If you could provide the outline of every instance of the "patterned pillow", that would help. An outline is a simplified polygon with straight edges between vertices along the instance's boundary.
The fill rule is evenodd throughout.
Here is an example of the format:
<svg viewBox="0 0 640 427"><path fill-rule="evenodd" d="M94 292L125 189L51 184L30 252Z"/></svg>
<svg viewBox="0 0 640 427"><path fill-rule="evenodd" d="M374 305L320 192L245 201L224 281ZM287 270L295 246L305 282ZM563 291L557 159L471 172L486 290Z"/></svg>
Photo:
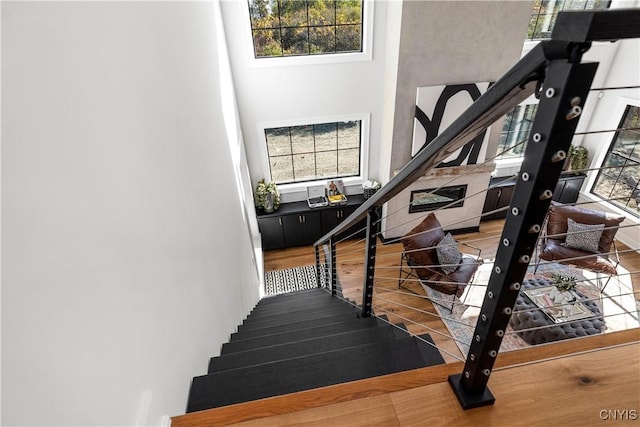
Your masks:
<svg viewBox="0 0 640 427"><path fill-rule="evenodd" d="M571 248L580 249L591 252L598 252L599 242L605 227L605 224L584 224L576 222L572 219L568 217L568 227L565 245Z"/></svg>
<svg viewBox="0 0 640 427"><path fill-rule="evenodd" d="M440 267L446 274L449 274L456 270L462 259L462 255L457 247L457 242L450 233L447 233L443 239L436 246L437 255Z"/></svg>

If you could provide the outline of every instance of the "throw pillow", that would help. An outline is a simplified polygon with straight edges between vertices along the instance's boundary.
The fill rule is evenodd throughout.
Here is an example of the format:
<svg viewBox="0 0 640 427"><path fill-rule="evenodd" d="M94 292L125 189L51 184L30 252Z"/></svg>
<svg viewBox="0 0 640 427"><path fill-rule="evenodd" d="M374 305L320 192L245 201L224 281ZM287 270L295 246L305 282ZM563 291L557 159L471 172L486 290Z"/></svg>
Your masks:
<svg viewBox="0 0 640 427"><path fill-rule="evenodd" d="M567 220L568 226L565 244L566 246L571 248L580 249L591 252L598 252L599 242L605 227L605 224L584 224L576 222L573 219L569 218Z"/></svg>
<svg viewBox="0 0 640 427"><path fill-rule="evenodd" d="M440 267L446 274L449 274L456 270L462 259L462 255L458 249L457 244L451 233L447 233L443 239L436 246L437 255Z"/></svg>

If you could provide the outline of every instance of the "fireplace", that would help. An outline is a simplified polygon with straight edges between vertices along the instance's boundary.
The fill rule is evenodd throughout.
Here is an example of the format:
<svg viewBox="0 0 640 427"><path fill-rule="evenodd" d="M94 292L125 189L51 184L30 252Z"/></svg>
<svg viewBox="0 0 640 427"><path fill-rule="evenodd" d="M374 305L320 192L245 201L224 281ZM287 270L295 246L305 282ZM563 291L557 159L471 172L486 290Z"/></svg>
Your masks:
<svg viewBox="0 0 640 427"><path fill-rule="evenodd" d="M469 231L475 231L479 229L480 219L491 174L495 167L494 163L488 162L481 165L464 165L455 167L437 168L432 170L416 180L385 204L381 229L384 240L390 240L399 238L405 235L414 227L422 221L429 212L445 208L442 212L435 213L444 230Z"/></svg>
<svg viewBox="0 0 640 427"><path fill-rule="evenodd" d="M463 185L452 186L411 191L410 203L409 208L409 213L413 213L441 209L448 209L452 208L463 207L467 188L467 184Z"/></svg>

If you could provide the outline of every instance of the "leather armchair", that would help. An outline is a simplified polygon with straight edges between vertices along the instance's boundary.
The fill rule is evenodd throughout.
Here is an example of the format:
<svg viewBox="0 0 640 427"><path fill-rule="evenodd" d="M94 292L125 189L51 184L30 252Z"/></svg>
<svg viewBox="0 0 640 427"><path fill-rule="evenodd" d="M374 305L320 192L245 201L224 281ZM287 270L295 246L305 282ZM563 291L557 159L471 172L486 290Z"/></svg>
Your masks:
<svg viewBox="0 0 640 427"><path fill-rule="evenodd" d="M403 271L406 275L404 281L410 275L414 273L424 285L445 294L460 297L466 286L472 279L479 266L484 261L480 257L480 249L464 243L458 244L477 251L477 255L462 253L462 259L456 266L455 270L448 274L443 270L439 261L436 249L437 244L446 236L441 225L433 213L429 213L422 222L413 229L401 240L404 248L401 261L400 286L403 281L402 277ZM409 271L402 270L405 265L409 267Z"/></svg>
<svg viewBox="0 0 640 427"><path fill-rule="evenodd" d="M614 215L599 211L552 202L547 219L546 229L542 242L539 258L548 261L570 264L599 273L603 273L615 276L618 263L614 240L620 224L625 218L624 216ZM569 217L577 223L593 225L604 224L604 229L598 243L597 253L566 246ZM611 253L616 254L614 261L609 257Z"/></svg>

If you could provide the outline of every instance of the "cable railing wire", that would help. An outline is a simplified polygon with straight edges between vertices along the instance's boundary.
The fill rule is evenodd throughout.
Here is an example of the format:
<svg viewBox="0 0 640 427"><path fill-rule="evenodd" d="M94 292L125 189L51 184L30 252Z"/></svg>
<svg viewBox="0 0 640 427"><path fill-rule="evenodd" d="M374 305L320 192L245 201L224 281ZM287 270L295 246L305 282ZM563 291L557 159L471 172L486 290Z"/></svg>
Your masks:
<svg viewBox="0 0 640 427"><path fill-rule="evenodd" d="M462 173L457 175L439 187L433 190L425 196L434 194L437 191L443 188L452 184L456 181L473 173L478 169L483 167L487 163L495 160L504 154L515 149L522 145L526 143L526 139L513 146L497 154L493 157L489 159L485 159L485 161L481 163L470 165L468 169ZM378 222L380 222L390 216L402 211L412 204L413 202L407 204L402 206L395 211L388 213L384 217L379 219ZM510 179L513 177L509 177L506 179Z"/></svg>
<svg viewBox="0 0 640 427"><path fill-rule="evenodd" d="M358 239L354 242L352 237L366 230L366 226L340 239L337 243L343 243L350 239L350 244L340 247L340 264L352 262L364 261L362 257L351 259L343 257L357 252L361 254L364 250L360 247L367 239ZM408 295L434 302L442 301L448 304L459 305L476 308L480 308L479 306L467 304L460 302L435 298L416 294L411 291L405 292L398 290L385 288L378 284L375 289L386 294ZM411 309L424 314L434 316L467 326L474 326L451 317L442 316L385 298L377 293L373 296L375 300L397 305L406 309ZM634 291L622 293L620 279L624 276L632 276L640 273L640 271L616 274L619 283L618 287L619 293L613 296L602 294L593 298L584 298L580 301L599 301L627 296L635 296L639 293ZM448 185L473 172L473 169L484 167L485 163L475 165L468 165L474 168L456 176L441 186L431 191L422 198L427 198ZM474 194L468 195L461 199L463 201L480 195L500 186L505 181L512 180L518 176L519 172L511 176L504 177L499 183L495 183L487 188ZM640 129L635 127L622 127L616 129L576 132L575 135L583 135L609 133L623 131L635 131ZM379 307L377 309L403 320L420 326L435 333L445 336L447 335L405 317L395 312ZM499 243L499 234L468 239L459 243L466 244L494 240ZM405 210L417 201L413 200L405 204L393 212L389 212L383 217L377 220L374 225L378 225L387 218ZM570 171L577 173L586 173L618 168L621 166L601 166L592 168L586 168ZM490 212L485 212L472 218L466 218L462 222L474 219L481 218L508 210L511 206L506 206ZM545 235L541 233L537 240L536 248L545 239L556 237L564 237L569 234L578 234L567 232L553 235ZM539 259L532 260L528 268L539 267L554 263L554 261L547 261ZM376 274L375 278L376 282L387 281L399 281L399 277L392 277ZM617 255L634 252L636 249L628 249L599 254L604 256ZM376 254L378 258L398 255L411 251L395 251ZM455 200L430 212L437 213L450 206L460 202L460 200ZM635 88L640 86L623 86L612 88L596 88L591 90L611 90ZM592 279L586 278L576 278L576 283L585 285L594 283ZM568 263L593 256L593 255L582 256L564 259L562 263ZM624 313L604 314L594 315L593 318L606 318L623 315ZM604 228L604 230L611 229L620 229L639 226L639 224L631 224ZM376 265L376 270L383 270L398 269L401 265L391 266ZM495 159L525 143L526 140L505 150L492 159ZM563 204L575 206L598 203L595 201L581 201L583 202L565 203ZM385 244L390 243L398 243L404 238L412 236L404 236L385 240ZM385 232L399 228L416 220L409 220L401 224L385 229ZM520 332L554 326L554 325L505 332L511 334ZM424 284L423 280L406 277L402 281ZM486 284L476 283L458 283L467 286L487 287ZM410 268L431 267L442 267L438 264L429 266L411 265ZM608 201L623 200L629 197L617 197L607 199ZM450 336L448 338L467 345L470 344ZM531 310L540 310L535 308L524 310L516 311L512 313L519 313ZM431 283L443 283L452 284L452 282L435 281ZM456 355L446 352L459 360L463 360ZM447 224L447 227L455 226L459 222L452 224ZM352 305L356 305L349 300L341 298ZM375 235L382 236L382 230ZM398 327L391 322L384 320L390 324ZM423 248L422 250L435 248L435 246L431 248ZM460 264L446 264L453 266ZM431 345L432 343L424 341ZM418 235L423 233L415 233Z"/></svg>
<svg viewBox="0 0 640 427"><path fill-rule="evenodd" d="M439 351L443 352L456 359L459 361L463 362L466 360L457 355L452 353L445 349L437 346L435 343L432 343L415 334L412 334L415 338L428 345L435 348ZM431 331L438 333L438 331L433 330L433 329L404 318L398 314L387 312L383 309L380 310L391 315L396 316L406 321L417 325ZM377 318L382 321L406 333L407 330L398 325L378 316Z"/></svg>

